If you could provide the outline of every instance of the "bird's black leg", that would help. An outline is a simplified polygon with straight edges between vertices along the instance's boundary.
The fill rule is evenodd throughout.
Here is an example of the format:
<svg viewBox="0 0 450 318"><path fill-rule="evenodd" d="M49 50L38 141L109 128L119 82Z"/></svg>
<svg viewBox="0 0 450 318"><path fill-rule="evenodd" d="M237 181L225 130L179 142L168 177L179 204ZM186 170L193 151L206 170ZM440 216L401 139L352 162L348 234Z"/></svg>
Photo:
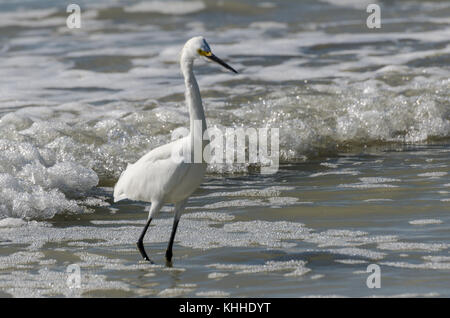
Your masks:
<svg viewBox="0 0 450 318"><path fill-rule="evenodd" d="M144 260L148 261L153 264L153 263L149 258L146 253L143 243L143 239L149 226L152 219L153 218L149 218L138 240L136 244L137 244L137 247Z"/></svg>
<svg viewBox="0 0 450 318"><path fill-rule="evenodd" d="M173 264L171 263L172 257L172 249L175 236L177 228L179 222L179 218L175 216L173 226L170 239L166 252L165 256L166 258L166 264L167 266L171 266Z"/></svg>

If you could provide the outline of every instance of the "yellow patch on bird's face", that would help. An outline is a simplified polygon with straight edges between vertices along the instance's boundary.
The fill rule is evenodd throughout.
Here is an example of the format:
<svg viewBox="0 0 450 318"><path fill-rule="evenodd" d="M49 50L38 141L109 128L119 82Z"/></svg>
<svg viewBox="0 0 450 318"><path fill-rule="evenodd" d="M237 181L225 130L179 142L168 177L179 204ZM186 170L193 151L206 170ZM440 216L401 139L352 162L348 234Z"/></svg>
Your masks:
<svg viewBox="0 0 450 318"><path fill-rule="evenodd" d="M198 53L203 56L209 57L212 56L212 52L208 51L210 52L205 51L201 49L198 49Z"/></svg>

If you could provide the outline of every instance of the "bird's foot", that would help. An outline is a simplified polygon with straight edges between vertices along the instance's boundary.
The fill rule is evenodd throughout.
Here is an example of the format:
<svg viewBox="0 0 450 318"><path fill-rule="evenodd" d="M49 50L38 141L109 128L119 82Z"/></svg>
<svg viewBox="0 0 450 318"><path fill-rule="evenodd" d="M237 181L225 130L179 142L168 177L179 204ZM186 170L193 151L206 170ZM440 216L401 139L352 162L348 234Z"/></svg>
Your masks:
<svg viewBox="0 0 450 318"><path fill-rule="evenodd" d="M146 261L153 265L154 263L150 258L146 257L142 258L145 260L143 261Z"/></svg>
<svg viewBox="0 0 450 318"><path fill-rule="evenodd" d="M150 264L154 264L151 260L146 253L144 246L142 241L138 241L136 244L139 251L144 260L149 262Z"/></svg>
<svg viewBox="0 0 450 318"><path fill-rule="evenodd" d="M172 252L168 250L168 252L167 250L165 256L166 260L166 266L168 267L172 267Z"/></svg>

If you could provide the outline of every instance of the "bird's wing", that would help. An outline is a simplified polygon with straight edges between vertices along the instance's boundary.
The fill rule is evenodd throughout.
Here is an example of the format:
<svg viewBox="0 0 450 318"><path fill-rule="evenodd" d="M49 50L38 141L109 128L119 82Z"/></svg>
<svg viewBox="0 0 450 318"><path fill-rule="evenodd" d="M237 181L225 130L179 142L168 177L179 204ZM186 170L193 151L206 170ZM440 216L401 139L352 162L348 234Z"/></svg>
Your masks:
<svg viewBox="0 0 450 318"><path fill-rule="evenodd" d="M163 200L165 195L171 191L182 179L189 169L189 165L182 161L177 160L173 157L173 153L177 152L181 157L180 153L183 144L187 142L187 139L183 138L157 148L151 151L142 157L134 164L129 164L127 168L121 175L114 189L114 201L116 202L125 199L140 200L149 202L155 200Z"/></svg>
<svg viewBox="0 0 450 318"><path fill-rule="evenodd" d="M148 163L153 162L159 160L167 159L171 157L173 149L176 149L183 141L184 143L184 139L179 139L169 143L156 148L150 151L139 159L135 164L146 162Z"/></svg>

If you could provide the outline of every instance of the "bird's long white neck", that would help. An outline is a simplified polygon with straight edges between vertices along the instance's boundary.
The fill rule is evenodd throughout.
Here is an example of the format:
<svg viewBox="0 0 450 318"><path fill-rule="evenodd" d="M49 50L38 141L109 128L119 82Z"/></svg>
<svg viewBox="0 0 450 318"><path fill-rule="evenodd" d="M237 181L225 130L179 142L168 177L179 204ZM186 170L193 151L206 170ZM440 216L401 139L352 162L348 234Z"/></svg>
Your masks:
<svg viewBox="0 0 450 318"><path fill-rule="evenodd" d="M188 58L186 53L183 52L181 58L181 68L185 81L186 88L185 95L190 117L190 131L191 139L194 143L194 139L202 139L203 134L206 129L206 121L200 93L199 87L195 78L193 70L193 59ZM201 124L201 133L199 136L199 129Z"/></svg>
<svg viewBox="0 0 450 318"><path fill-rule="evenodd" d="M180 63L186 86L185 95L190 117L190 130L191 152L191 162L204 162L203 154L203 150L209 141L203 140L203 135L207 128L206 125L206 121L199 88L193 70L193 59L189 57L187 53L183 50Z"/></svg>
<svg viewBox="0 0 450 318"><path fill-rule="evenodd" d="M199 88L193 70L193 60L187 59L182 56L181 63L181 69L184 76L186 89L185 93L186 101L188 108L190 116L190 131L192 132L194 128L195 121L200 121L202 125L202 135L206 128L206 121Z"/></svg>

